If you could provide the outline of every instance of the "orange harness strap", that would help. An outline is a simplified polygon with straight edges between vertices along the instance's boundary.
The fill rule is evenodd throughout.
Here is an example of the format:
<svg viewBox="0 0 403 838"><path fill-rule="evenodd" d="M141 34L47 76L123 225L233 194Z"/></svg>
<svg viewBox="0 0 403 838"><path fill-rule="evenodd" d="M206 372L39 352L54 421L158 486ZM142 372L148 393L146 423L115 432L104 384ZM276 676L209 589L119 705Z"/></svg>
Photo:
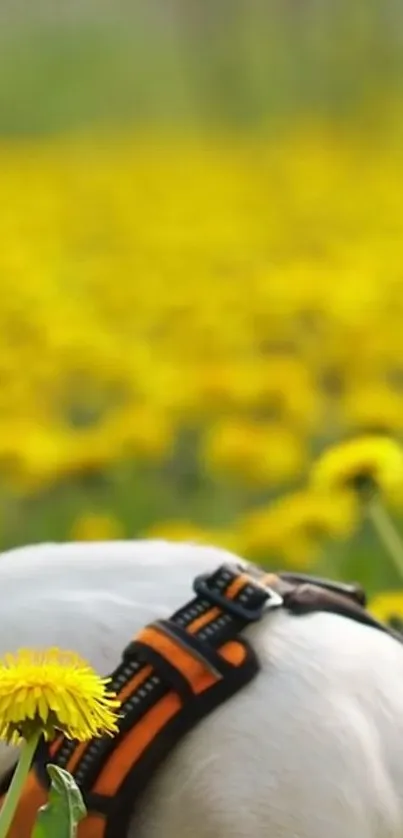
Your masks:
<svg viewBox="0 0 403 838"><path fill-rule="evenodd" d="M238 635L246 625L260 618L264 611L282 606L284 600L270 585L277 577L261 575L255 578L238 566L224 565L213 574L199 577L194 582L195 598L167 620L160 620L143 629L124 651L122 661L113 674L111 686L117 693L122 703L118 735L114 738L105 737L80 744L60 736L50 747L41 742L10 832L10 838L29 838L38 808L46 802L48 785L47 765L50 761L72 772L82 792L89 813L78 827L78 838L114 838L126 835L139 796L159 766L175 745L197 722L252 680L259 670L258 661L250 645Z"/></svg>

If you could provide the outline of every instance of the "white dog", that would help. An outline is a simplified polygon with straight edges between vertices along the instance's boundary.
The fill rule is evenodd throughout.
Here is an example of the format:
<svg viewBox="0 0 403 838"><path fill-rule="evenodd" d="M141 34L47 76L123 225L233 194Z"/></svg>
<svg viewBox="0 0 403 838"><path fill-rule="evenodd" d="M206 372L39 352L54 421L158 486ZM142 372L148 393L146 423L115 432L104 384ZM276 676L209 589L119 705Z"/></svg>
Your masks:
<svg viewBox="0 0 403 838"><path fill-rule="evenodd" d="M182 740L149 786L130 838L347 838L403 838L403 646L384 633L341 616L322 613L296 618L282 611L274 611L245 631L260 659L262 668L255 680L210 715ZM157 618L168 617L191 598L193 577L239 559L215 548L155 541L41 545L9 551L0 557L0 654L23 647L44 648L54 645L80 653L103 676L114 670L125 645L140 628ZM0 773L4 773L15 761L15 754L3 745L0 751Z"/></svg>

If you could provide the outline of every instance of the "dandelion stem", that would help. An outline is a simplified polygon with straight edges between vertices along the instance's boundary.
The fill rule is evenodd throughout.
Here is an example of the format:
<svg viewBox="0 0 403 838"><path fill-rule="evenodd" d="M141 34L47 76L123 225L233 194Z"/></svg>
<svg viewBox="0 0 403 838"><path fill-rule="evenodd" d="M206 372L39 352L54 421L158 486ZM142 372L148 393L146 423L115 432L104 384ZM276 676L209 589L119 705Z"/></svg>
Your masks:
<svg viewBox="0 0 403 838"><path fill-rule="evenodd" d="M370 503L368 509L369 517L380 540L383 544L392 560L397 571L403 581L403 544L398 532L393 522L383 506L379 501L375 500Z"/></svg>
<svg viewBox="0 0 403 838"><path fill-rule="evenodd" d="M6 838L9 829L13 820L25 781L28 775L36 748L40 737L40 731L23 744L20 755L11 783L0 812L0 838Z"/></svg>

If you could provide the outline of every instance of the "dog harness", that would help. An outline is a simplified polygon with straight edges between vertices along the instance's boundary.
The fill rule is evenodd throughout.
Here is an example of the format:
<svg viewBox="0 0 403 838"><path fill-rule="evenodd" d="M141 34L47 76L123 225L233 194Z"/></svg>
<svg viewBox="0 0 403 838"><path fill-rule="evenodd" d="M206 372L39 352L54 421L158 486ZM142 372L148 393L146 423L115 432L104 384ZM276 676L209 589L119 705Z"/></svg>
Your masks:
<svg viewBox="0 0 403 838"><path fill-rule="evenodd" d="M111 688L117 693L121 703L119 733L113 738L106 736L82 744L61 736L50 744L40 742L8 838L30 838L38 809L47 802L49 779L46 768L50 762L69 771L80 788L88 813L78 828L78 838L114 838L127 835L129 823L136 814L141 795L158 768L183 736L202 719L248 684L259 673L259 661L250 644L241 634L247 625L262 619L271 610L282 608L297 616L317 611L328 611L352 618L390 634L401 642L400 635L372 618L365 608L365 593L357 586L341 585L317 578L290 574L266 574L254 567L223 565L211 574L197 577L193 585L195 597L168 619L159 620L145 627L125 648L121 661L112 675ZM11 771L0 790L3 796L13 776Z"/></svg>

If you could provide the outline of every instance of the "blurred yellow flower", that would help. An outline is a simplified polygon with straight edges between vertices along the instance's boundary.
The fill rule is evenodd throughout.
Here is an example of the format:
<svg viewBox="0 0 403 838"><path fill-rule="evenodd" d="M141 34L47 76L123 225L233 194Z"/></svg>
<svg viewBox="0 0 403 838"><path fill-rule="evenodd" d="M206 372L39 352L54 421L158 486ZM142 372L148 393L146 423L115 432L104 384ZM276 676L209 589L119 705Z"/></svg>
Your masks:
<svg viewBox="0 0 403 838"><path fill-rule="evenodd" d="M318 426L322 418L322 396L314 374L302 357L283 356L274 354L273 357L267 357L259 363L261 381L257 400L259 405L280 421L300 431L311 430Z"/></svg>
<svg viewBox="0 0 403 838"><path fill-rule="evenodd" d="M352 489L358 492L378 490L386 495L395 493L403 483L403 448L392 439L383 436L370 435L340 443L328 449L318 460L314 465L312 471L312 484L318 490Z"/></svg>
<svg viewBox="0 0 403 838"><path fill-rule="evenodd" d="M122 444L118 437L110 438L103 425L97 427L71 432L65 458L61 472L61 477L87 476L101 474L110 467L112 463L118 462L121 456Z"/></svg>
<svg viewBox="0 0 403 838"><path fill-rule="evenodd" d="M342 400L341 408L343 420L345 427L350 428L357 433L399 433L403 428L403 397L385 384L375 383L359 385L355 383L350 391L346 393Z"/></svg>
<svg viewBox="0 0 403 838"><path fill-rule="evenodd" d="M243 556L251 560L262 561L279 558L284 547L285 537L283 522L276 514L275 505L266 505L248 512L239 518L235 526L235 538L238 552Z"/></svg>
<svg viewBox="0 0 403 838"><path fill-rule="evenodd" d="M352 535L359 520L357 504L353 495L347 492L321 493L305 490L286 495L278 501L249 513L240 520L236 529L237 544L242 554L252 559L274 559L285 562L296 569L306 569L312 566L319 556L325 539L345 539Z"/></svg>
<svg viewBox="0 0 403 838"><path fill-rule="evenodd" d="M272 419L280 423L287 423L296 430L313 427L320 420L320 411L321 397L308 368L301 359L284 356L277 356L262 358L256 355L249 359L228 358L223 361L205 361L195 367L195 380L198 387L199 402L198 408L202 413L227 410L235 411L240 410L261 410Z"/></svg>
<svg viewBox="0 0 403 838"><path fill-rule="evenodd" d="M70 438L66 432L55 426L45 426L39 422L15 422L14 427L3 427L4 435L0 444L0 469L4 478L12 488L21 493L30 494L48 487L59 480L66 472L66 462L68 462Z"/></svg>
<svg viewBox="0 0 403 838"><path fill-rule="evenodd" d="M208 430L201 445L200 458L202 466L212 473L262 485L275 485L284 483L300 475L307 464L307 454L305 442L294 432L277 422L256 422L236 418L219 421Z"/></svg>
<svg viewBox="0 0 403 838"><path fill-rule="evenodd" d="M175 428L168 416L155 406L151 404L140 406L127 406L115 414L105 426L105 439L114 440L120 447L120 456L129 458L134 457L138 460L159 461L172 452L175 436Z"/></svg>
<svg viewBox="0 0 403 838"><path fill-rule="evenodd" d="M47 739L53 739L58 731L68 737L83 741L106 734L116 733L118 729L116 712L120 705L115 694L107 690L108 678L101 678L76 654L53 649L43 652L22 649L15 655L6 655L4 662L0 663L0 738L14 743L20 738L29 739L38 732L43 733Z"/></svg>
<svg viewBox="0 0 403 838"><path fill-rule="evenodd" d="M119 540L124 538L124 530L122 525L118 519L112 515L108 514L92 513L88 513L80 516L73 523L70 533L70 540L79 542L82 541L98 541Z"/></svg>
<svg viewBox="0 0 403 838"><path fill-rule="evenodd" d="M281 499L277 505L277 513L282 515L288 527L302 529L313 536L324 537L345 538L351 535L354 531L359 521L358 508L354 495L346 491L338 490L317 493L313 490L309 489L293 493Z"/></svg>

